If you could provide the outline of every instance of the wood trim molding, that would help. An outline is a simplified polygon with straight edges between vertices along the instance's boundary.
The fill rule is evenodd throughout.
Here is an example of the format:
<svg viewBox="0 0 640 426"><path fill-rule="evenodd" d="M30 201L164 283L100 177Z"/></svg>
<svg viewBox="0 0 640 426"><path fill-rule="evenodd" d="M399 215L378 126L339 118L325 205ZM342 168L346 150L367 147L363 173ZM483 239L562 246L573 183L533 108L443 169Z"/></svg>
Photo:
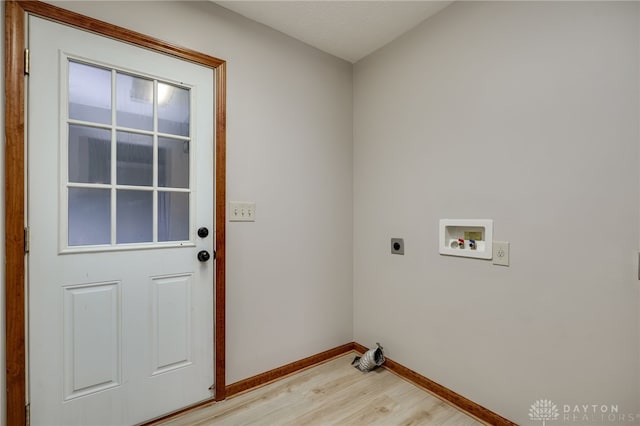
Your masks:
<svg viewBox="0 0 640 426"><path fill-rule="evenodd" d="M391 359L386 358L385 362L382 367L394 373L408 381L424 389L430 393L478 419L491 425L500 426L517 426L517 424L470 400L438 383L431 380ZM353 345L356 352L363 354L369 349L364 346L354 342Z"/></svg>
<svg viewBox="0 0 640 426"><path fill-rule="evenodd" d="M285 377L289 375L314 366L321 364L337 357L353 351L354 347L354 343L348 343L288 364L240 381L227 386L226 393L228 398L246 391L254 389Z"/></svg>
<svg viewBox="0 0 640 426"><path fill-rule="evenodd" d="M55 6L36 0L8 0L8 2L16 1L25 12L102 35L118 40L126 42L155 51L184 59L213 68L223 65L225 61L194 50L172 44L156 38L89 17Z"/></svg>
<svg viewBox="0 0 640 426"><path fill-rule="evenodd" d="M5 169L5 310L6 344L5 348L6 370L7 405L6 421L7 425L24 425L26 421L26 397L25 296L24 221L25 215L24 188L24 139L25 123L24 56L25 40L24 15L20 5L8 0L5 4Z"/></svg>
<svg viewBox="0 0 640 426"><path fill-rule="evenodd" d="M214 293L215 305L215 367L214 377L215 389L215 397L217 401L224 400L226 396L226 378L225 374L226 352L226 252L226 129L226 63L224 62L215 68L216 80L216 118L215 177L216 186L215 191L215 251L216 272Z"/></svg>
<svg viewBox="0 0 640 426"><path fill-rule="evenodd" d="M225 399L225 305L226 159L226 64L224 60L173 44L35 0L6 0L5 5L5 217L5 291L7 424L14 425L26 425L26 354L24 230L25 222L25 99L24 57L25 39L25 15L31 14L155 51L215 69L216 140L215 177L215 218L216 222L215 245L216 249L215 294L215 400Z"/></svg>

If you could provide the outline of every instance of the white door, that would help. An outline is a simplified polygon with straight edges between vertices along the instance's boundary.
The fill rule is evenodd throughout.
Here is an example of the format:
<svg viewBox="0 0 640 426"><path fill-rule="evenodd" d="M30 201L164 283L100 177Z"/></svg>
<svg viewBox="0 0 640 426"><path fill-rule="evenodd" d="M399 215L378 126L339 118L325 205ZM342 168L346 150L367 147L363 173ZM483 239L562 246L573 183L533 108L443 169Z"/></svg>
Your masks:
<svg viewBox="0 0 640 426"><path fill-rule="evenodd" d="M30 251L28 255L29 367L29 397L32 425L121 425L137 423L211 397L213 380L213 243L214 239L213 204L213 117L214 75L211 69L35 17L29 17L29 42L31 66L28 82L28 223L30 230ZM206 227L209 235L197 231Z"/></svg>

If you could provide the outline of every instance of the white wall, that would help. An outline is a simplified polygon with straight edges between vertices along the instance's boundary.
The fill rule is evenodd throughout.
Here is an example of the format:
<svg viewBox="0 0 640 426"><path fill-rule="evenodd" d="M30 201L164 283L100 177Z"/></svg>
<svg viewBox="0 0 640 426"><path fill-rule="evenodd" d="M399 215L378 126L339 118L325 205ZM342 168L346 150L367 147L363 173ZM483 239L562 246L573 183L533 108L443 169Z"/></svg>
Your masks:
<svg viewBox="0 0 640 426"><path fill-rule="evenodd" d="M638 3L518 2L457 2L398 40L356 64L354 74L354 270L354 340L369 346L379 340L393 359L518 423L529 424L528 409L539 398L549 398L557 404L618 404L622 413L638 413L638 283L636 267L639 229L639 136ZM511 267L497 267L489 261L440 256L437 249L438 220L442 218L494 218L494 239L511 242ZM406 256L389 255L390 237L405 237Z"/></svg>
<svg viewBox="0 0 640 426"><path fill-rule="evenodd" d="M208 2L63 2L55 5L228 60L227 199L257 202L257 221L253 223L227 223L227 384L354 340L352 333L352 189L349 183L352 179L352 66L347 63Z"/></svg>

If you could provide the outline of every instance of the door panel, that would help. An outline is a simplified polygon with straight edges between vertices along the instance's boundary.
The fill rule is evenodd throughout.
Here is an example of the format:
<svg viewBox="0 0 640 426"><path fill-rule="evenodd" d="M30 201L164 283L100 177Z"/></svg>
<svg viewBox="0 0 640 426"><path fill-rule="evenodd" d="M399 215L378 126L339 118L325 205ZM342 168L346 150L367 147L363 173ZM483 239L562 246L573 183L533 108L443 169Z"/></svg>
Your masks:
<svg viewBox="0 0 640 426"><path fill-rule="evenodd" d="M214 230L213 213L213 70L35 17L29 17L30 74L28 80L28 221L31 237L28 259L29 307L29 390L32 425L115 425L136 423L211 397L213 378L213 261L199 262L196 254L201 250L213 251L213 234L200 239L195 232L202 225Z"/></svg>
<svg viewBox="0 0 640 426"><path fill-rule="evenodd" d="M121 343L121 321L120 282L111 282L86 285L64 287L63 291L64 343L64 400L68 400L120 385L121 379L120 347Z"/></svg>
<svg viewBox="0 0 640 426"><path fill-rule="evenodd" d="M167 277L158 277L152 278L151 283L153 295L152 300L152 339L153 367L152 375L158 374L182 367L192 362L191 351L191 295L192 275L187 275Z"/></svg>

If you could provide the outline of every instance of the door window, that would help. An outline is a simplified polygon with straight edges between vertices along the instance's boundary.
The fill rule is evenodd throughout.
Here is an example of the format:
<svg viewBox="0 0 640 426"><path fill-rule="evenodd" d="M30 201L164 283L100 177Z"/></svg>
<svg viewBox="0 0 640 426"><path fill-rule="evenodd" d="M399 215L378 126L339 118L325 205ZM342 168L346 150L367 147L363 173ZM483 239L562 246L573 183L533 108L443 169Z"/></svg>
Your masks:
<svg viewBox="0 0 640 426"><path fill-rule="evenodd" d="M63 180L66 202L62 203L66 233L63 237L67 249L95 246L121 248L142 244L162 246L180 244L191 241L190 231L193 180L191 138L191 90L187 87L146 76L68 58L66 121L66 175Z"/></svg>

